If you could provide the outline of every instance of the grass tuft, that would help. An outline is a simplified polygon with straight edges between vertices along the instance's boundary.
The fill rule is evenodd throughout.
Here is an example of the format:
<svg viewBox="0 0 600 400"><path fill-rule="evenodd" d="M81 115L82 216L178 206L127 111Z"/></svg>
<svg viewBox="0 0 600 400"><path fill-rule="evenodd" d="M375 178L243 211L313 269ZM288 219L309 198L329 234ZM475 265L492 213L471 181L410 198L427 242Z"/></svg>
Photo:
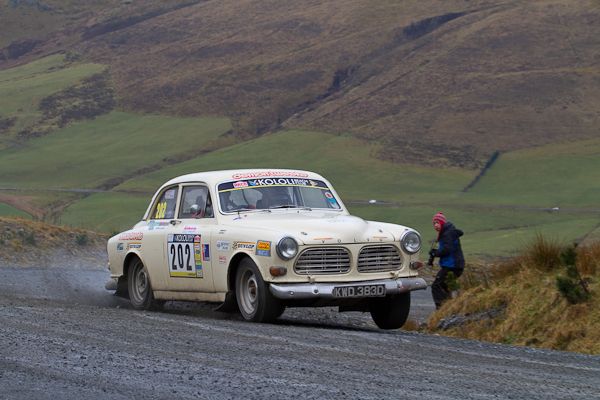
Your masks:
<svg viewBox="0 0 600 400"><path fill-rule="evenodd" d="M525 263L529 266L539 270L549 272L561 265L561 260L562 246L555 240L549 239L538 233L533 241L526 247L523 255Z"/></svg>

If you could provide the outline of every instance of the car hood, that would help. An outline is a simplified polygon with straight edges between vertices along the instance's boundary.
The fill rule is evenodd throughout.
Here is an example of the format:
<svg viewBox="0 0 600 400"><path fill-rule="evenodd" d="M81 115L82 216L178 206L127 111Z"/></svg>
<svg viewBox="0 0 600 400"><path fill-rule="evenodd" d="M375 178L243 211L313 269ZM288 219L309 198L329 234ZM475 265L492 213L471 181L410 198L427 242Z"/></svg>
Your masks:
<svg viewBox="0 0 600 400"><path fill-rule="evenodd" d="M287 210L283 212L278 211L270 213L252 213L242 214L232 219L227 225L238 228L257 230L261 230L267 233L292 236L302 244L334 244L347 243L382 242L398 240L405 228L401 226L369 221L353 216L336 214L329 212L307 211L297 211Z"/></svg>

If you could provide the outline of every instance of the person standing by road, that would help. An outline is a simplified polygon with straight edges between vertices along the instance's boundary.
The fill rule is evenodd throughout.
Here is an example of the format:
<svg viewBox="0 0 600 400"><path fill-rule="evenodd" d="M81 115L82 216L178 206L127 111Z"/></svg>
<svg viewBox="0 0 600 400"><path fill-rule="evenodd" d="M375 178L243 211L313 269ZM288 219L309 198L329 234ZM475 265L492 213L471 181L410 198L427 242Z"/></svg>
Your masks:
<svg viewBox="0 0 600 400"><path fill-rule="evenodd" d="M437 249L432 248L429 253L429 264L432 265L435 258L439 258L440 271L437 274L431 287L433 299L437 310L441 307L442 303L450 297L450 291L448 287L448 279L452 274L454 278L458 278L464 270L465 262L459 238L463 236L463 232L448 221L442 212L438 212L433 217L433 227L438 233L437 241L438 245Z"/></svg>

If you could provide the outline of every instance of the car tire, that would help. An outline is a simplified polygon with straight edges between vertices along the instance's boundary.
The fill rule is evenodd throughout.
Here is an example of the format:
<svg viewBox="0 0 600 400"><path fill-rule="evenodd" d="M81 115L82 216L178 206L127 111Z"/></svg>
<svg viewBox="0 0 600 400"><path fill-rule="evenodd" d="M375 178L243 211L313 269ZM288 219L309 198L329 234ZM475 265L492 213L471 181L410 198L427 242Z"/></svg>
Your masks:
<svg viewBox="0 0 600 400"><path fill-rule="evenodd" d="M398 295L390 296L383 298L379 298L371 299L369 306L369 310L373 320L378 327L382 329L397 329L403 326L407 319L410 309L410 292L406 292Z"/></svg>
<svg viewBox="0 0 600 400"><path fill-rule="evenodd" d="M141 260L137 258L131 262L128 274L128 289L130 301L133 307L134 308L140 310L159 310L165 302L161 301L155 300L147 268L144 265Z"/></svg>
<svg viewBox="0 0 600 400"><path fill-rule="evenodd" d="M281 302L272 295L267 285L264 281L255 263L250 258L244 258L240 263L236 273L235 288L236 298L239 310L245 320L255 322L271 322L278 318L283 312L285 308Z"/></svg>

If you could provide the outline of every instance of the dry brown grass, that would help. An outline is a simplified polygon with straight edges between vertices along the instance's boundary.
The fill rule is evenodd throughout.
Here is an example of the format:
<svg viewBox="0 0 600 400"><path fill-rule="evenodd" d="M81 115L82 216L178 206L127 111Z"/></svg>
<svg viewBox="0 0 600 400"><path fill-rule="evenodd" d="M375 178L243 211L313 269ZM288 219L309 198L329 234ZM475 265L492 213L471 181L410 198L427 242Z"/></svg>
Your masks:
<svg viewBox="0 0 600 400"><path fill-rule="evenodd" d="M597 245L582 246L577 249L577 265L579 272L583 275L593 276L600 273L600 245L596 244Z"/></svg>
<svg viewBox="0 0 600 400"><path fill-rule="evenodd" d="M595 354L600 354L600 275L598 267L598 257L600 253L600 242L578 247L576 265L581 274L585 276L592 296L589 300L579 304L571 304L558 292L555 277L565 272L555 263L557 254L554 244L539 238L536 242L531 244L526 252L513 260L491 267L489 274L479 274L479 285L473 280L473 286L462 291L458 297L448 302L439 310L433 314L428 322L428 331L454 336L518 345L523 345L581 352ZM438 327L441 321L453 316L478 316L474 320L443 330ZM490 318L486 317L490 311L502 311ZM542 265L530 264L534 260Z"/></svg>
<svg viewBox="0 0 600 400"><path fill-rule="evenodd" d="M525 248L522 255L524 264L548 272L560 265L561 260L560 256L563 248L556 240L550 239L540 234L538 234L534 240L528 245Z"/></svg>
<svg viewBox="0 0 600 400"><path fill-rule="evenodd" d="M418 331L420 328L418 321L412 319L408 319L402 327L402 330L409 331Z"/></svg>

